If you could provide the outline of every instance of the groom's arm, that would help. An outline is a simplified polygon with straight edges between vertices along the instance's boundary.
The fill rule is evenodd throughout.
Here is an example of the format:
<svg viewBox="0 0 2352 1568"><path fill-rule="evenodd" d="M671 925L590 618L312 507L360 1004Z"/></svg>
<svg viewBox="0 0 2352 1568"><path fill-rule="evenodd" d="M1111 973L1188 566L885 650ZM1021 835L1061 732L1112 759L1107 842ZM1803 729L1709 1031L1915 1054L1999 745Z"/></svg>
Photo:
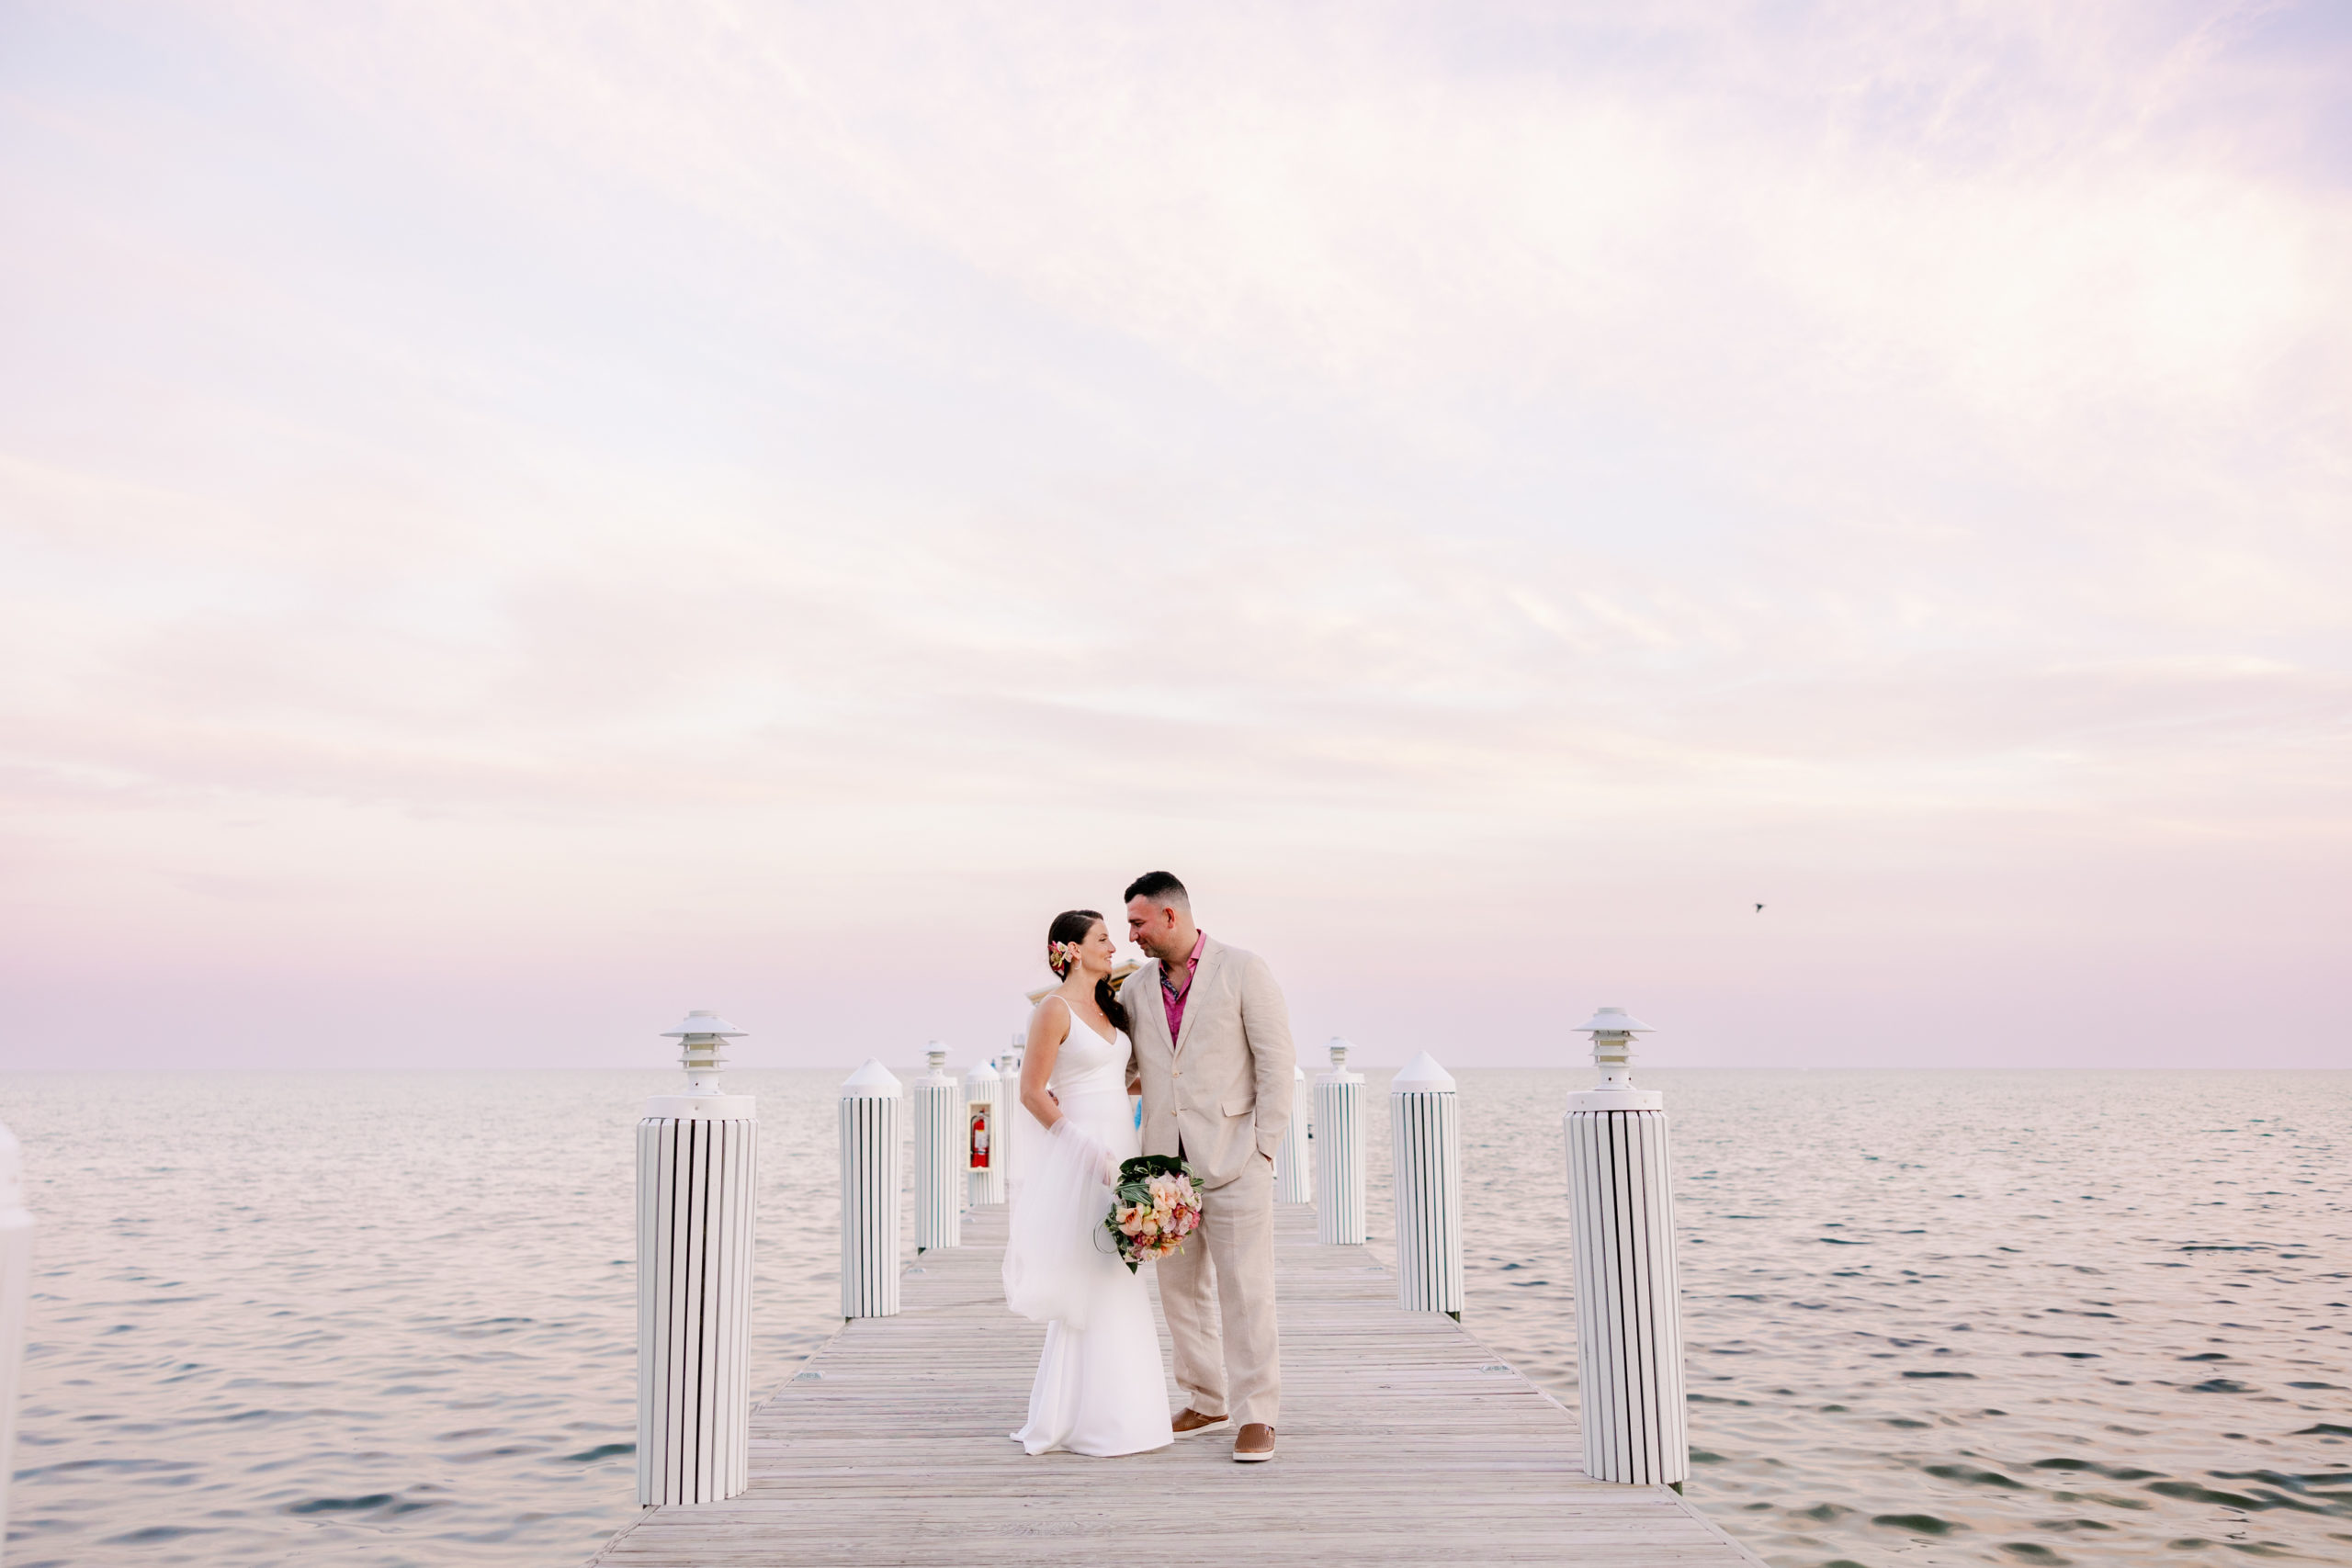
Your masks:
<svg viewBox="0 0 2352 1568"><path fill-rule="evenodd" d="M1255 1134L1257 1152L1272 1160L1292 1118L1295 1104L1295 1058L1285 998L1264 960L1252 954L1246 967L1241 984L1241 1012L1245 1039L1251 1056L1255 1089Z"/></svg>

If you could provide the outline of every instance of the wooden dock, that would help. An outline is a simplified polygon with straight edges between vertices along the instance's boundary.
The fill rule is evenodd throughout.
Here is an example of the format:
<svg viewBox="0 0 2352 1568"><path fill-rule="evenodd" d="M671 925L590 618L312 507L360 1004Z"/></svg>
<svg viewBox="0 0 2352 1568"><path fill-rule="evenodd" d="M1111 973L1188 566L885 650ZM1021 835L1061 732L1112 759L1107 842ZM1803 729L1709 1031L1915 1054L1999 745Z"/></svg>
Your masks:
<svg viewBox="0 0 2352 1568"><path fill-rule="evenodd" d="M1277 1210L1278 1280L1284 1379L1278 1459L1261 1466L1232 1462L1230 1425L1179 1438L1172 1449L1118 1460L1024 1455L1007 1435L1022 1422L1044 1329L1005 1310L999 1277L1004 1211L986 1208L967 1214L964 1247L924 1255L905 1277L900 1315L852 1321L752 1416L750 1491L724 1503L649 1508L594 1560L610 1565L920 1564L951 1568L1172 1561L1239 1567L1441 1562L1760 1568L1760 1562L1669 1489L1602 1485L1582 1475L1576 1416L1444 1315L1401 1311L1394 1274L1364 1248L1316 1246L1312 1209L1284 1204Z"/></svg>

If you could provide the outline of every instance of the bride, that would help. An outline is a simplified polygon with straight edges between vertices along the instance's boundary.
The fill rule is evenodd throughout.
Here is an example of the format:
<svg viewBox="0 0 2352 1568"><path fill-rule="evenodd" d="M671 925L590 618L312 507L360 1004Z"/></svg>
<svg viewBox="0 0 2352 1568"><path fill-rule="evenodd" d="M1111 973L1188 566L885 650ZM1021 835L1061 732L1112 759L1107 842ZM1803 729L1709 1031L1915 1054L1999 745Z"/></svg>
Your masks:
<svg viewBox="0 0 2352 1568"><path fill-rule="evenodd" d="M1063 983L1039 1003L1032 1016L1021 1081L1021 1104L1045 1129L1045 1136L1028 1139L1012 1173L1015 1186L1003 1275L1009 1306L1048 1325L1024 1427L1012 1435L1031 1455L1058 1450L1108 1457L1154 1450L1172 1442L1164 1373L1144 1279L1120 1260L1104 1225L1118 1163L1140 1152L1126 1087L1132 1054L1125 1010L1109 983L1115 951L1101 914L1080 909L1057 915L1048 931L1049 962Z"/></svg>

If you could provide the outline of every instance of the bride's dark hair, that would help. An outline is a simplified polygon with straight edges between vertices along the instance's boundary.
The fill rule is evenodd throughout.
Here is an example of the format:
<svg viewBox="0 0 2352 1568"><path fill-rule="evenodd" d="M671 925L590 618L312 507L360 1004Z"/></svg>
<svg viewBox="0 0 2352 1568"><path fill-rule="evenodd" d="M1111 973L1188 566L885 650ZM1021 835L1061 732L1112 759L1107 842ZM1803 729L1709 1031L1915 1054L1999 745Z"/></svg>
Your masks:
<svg viewBox="0 0 2352 1568"><path fill-rule="evenodd" d="M1057 916L1049 927L1048 945L1083 942L1096 925L1103 923L1104 917L1098 911L1079 909L1066 911ZM1128 1016L1107 975L1098 980L1095 988L1095 999L1099 1008L1116 1032L1129 1030Z"/></svg>

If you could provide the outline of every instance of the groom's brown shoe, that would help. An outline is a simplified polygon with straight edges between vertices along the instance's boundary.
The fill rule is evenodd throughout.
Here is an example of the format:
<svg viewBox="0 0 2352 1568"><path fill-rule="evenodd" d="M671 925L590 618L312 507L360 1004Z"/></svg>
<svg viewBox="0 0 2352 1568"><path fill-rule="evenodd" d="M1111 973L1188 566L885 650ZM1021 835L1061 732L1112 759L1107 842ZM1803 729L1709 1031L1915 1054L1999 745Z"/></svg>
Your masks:
<svg viewBox="0 0 2352 1568"><path fill-rule="evenodd" d="M1170 1421L1172 1430L1179 1435L1222 1424L1229 1418L1226 1415L1207 1416L1188 1407Z"/></svg>
<svg viewBox="0 0 2352 1568"><path fill-rule="evenodd" d="M1238 1462L1261 1462L1272 1460L1275 1449L1275 1431L1272 1426L1264 1423L1247 1423L1240 1427L1235 1444L1233 1458Z"/></svg>

